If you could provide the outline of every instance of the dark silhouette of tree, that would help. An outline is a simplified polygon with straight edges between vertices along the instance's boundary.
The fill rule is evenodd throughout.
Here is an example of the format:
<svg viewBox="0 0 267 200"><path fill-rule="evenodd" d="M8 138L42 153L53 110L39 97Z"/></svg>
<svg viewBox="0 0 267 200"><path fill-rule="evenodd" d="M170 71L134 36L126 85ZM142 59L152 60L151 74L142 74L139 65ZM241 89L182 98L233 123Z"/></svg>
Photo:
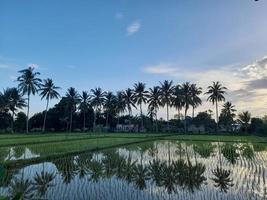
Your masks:
<svg viewBox="0 0 267 200"><path fill-rule="evenodd" d="M169 108L172 104L173 94L174 87L173 85L173 81L171 81L165 80L162 84L160 81L160 98L162 105L163 108L166 104L167 114L167 128L169 132Z"/></svg>
<svg viewBox="0 0 267 200"><path fill-rule="evenodd" d="M196 108L202 104L202 101L200 97L198 96L202 93L202 89L201 87L197 87L197 85L195 84L191 84L191 89L190 87L191 92L192 108L192 120L194 117L194 112Z"/></svg>
<svg viewBox="0 0 267 200"><path fill-rule="evenodd" d="M91 105L94 109L94 119L93 128L95 132L96 129L96 122L97 114L101 112L101 108L105 100L105 95L106 93L99 87L91 90L92 93L91 98Z"/></svg>
<svg viewBox="0 0 267 200"><path fill-rule="evenodd" d="M69 113L70 111L70 121L69 132L73 131L72 130L73 114L75 112L77 104L80 102L79 94L78 93L75 89L76 88L70 87L67 92L66 94L66 98L68 106L70 110Z"/></svg>
<svg viewBox="0 0 267 200"><path fill-rule="evenodd" d="M248 129L249 123L251 119L251 113L249 111L245 111L243 112L238 114L238 121L241 122L244 128L246 133L248 132Z"/></svg>
<svg viewBox="0 0 267 200"><path fill-rule="evenodd" d="M219 123L225 126L227 130L228 131L232 131L232 124L234 123L234 119L236 110L234 104L233 106L231 102L228 102L224 103L219 119Z"/></svg>
<svg viewBox="0 0 267 200"><path fill-rule="evenodd" d="M189 108L190 105L193 105L192 101L191 84L188 82L184 83L183 83L181 88L182 92L183 102L185 110L184 129L186 133L187 131L187 112Z"/></svg>
<svg viewBox="0 0 267 200"><path fill-rule="evenodd" d="M46 107L42 131L45 132L46 121L48 108L49 104L49 101L53 99L58 99L60 96L58 92L56 91L60 89L60 87L55 86L52 79L47 79L43 81L45 83L41 84L40 93L41 99L45 98L47 102Z"/></svg>
<svg viewBox="0 0 267 200"><path fill-rule="evenodd" d="M136 109L134 95L135 95L133 90L129 88L127 89L123 92L123 99L126 107L128 111L129 117L129 122L131 125L131 123L132 107Z"/></svg>
<svg viewBox="0 0 267 200"><path fill-rule="evenodd" d="M183 92L181 86L182 85L177 85L176 87L175 85L173 98L172 101L172 105L177 109L178 113L178 118L180 121L181 117L181 111L184 105L183 96Z"/></svg>
<svg viewBox="0 0 267 200"><path fill-rule="evenodd" d="M29 119L30 101L30 96L31 94L34 95L37 93L41 83L41 79L37 78L40 74L39 72L34 72L34 68L29 67L28 69L25 69L18 72L21 74L17 79L18 83L19 81L18 89L19 87L19 91L21 91L23 95L26 94L27 94L27 112L26 129L26 133L30 132L29 131L29 122L28 124Z"/></svg>
<svg viewBox="0 0 267 200"><path fill-rule="evenodd" d="M218 81L216 82L212 82L214 83L210 86L208 86L208 90L205 94L209 95L208 99L206 100L212 102L213 106L215 103L216 109L216 119L217 127L216 131L218 131L218 121L219 123L218 114L218 102L225 101L225 97L224 96L226 93L227 88L222 86Z"/></svg>
<svg viewBox="0 0 267 200"><path fill-rule="evenodd" d="M109 125L109 116L112 114L110 113L114 113L116 108L116 96L111 92L107 92L105 96L104 107L106 114L106 127L110 126Z"/></svg>
<svg viewBox="0 0 267 200"><path fill-rule="evenodd" d="M148 104L148 108L152 114L152 116L155 116L156 132L158 132L158 126L157 111L159 110L160 106L162 106L160 98L160 88L157 86L156 86L152 88L149 88L148 98L147 102Z"/></svg>
<svg viewBox="0 0 267 200"><path fill-rule="evenodd" d="M145 90L145 83L137 82L139 83L134 84L134 102L138 105L139 105L140 112L141 126L141 130L145 129L144 128L144 122L142 110L142 103L144 103L145 104L147 100L148 95L148 91Z"/></svg>
<svg viewBox="0 0 267 200"><path fill-rule="evenodd" d="M126 103L124 97L124 92L122 91L118 91L116 95L116 107L117 119L117 123L118 125L120 123L119 118L120 120L120 115L125 112L126 107Z"/></svg>
<svg viewBox="0 0 267 200"><path fill-rule="evenodd" d="M90 96L88 92L85 91L84 90L80 96L80 103L79 108L82 113L83 113L83 130L85 133L86 116L85 116L87 111L89 110L90 106Z"/></svg>
<svg viewBox="0 0 267 200"><path fill-rule="evenodd" d="M13 133L14 131L14 117L18 109L21 109L26 106L26 102L22 95L18 90L17 88L7 88L4 92L3 96L4 96L6 104L7 104L7 109L11 111L12 112L11 129Z"/></svg>

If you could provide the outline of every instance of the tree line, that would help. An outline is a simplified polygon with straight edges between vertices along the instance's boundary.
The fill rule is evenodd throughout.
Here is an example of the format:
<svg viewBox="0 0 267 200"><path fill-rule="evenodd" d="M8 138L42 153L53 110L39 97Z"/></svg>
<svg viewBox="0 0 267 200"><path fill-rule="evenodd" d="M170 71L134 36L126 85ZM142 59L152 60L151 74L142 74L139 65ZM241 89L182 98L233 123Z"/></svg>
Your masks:
<svg viewBox="0 0 267 200"><path fill-rule="evenodd" d="M153 122L156 132L158 132L158 119L157 115L158 111L161 107L166 109L166 123L167 131L170 131L170 126L169 111L171 107L177 109L177 119L182 122L184 131L187 132L188 128L188 119L195 119L195 109L203 104L200 96L203 92L202 88L193 83L187 82L180 84L174 84L173 81L165 80L158 85L147 89L145 83L139 82L132 87L115 93L103 91L99 86L89 91L91 92L83 91L80 95L76 89L72 87L68 88L66 93L55 107L58 108L62 103L67 117L61 120L66 121L66 128L69 132L73 131L73 117L78 111L82 117L82 130L86 131L86 120L89 114L93 114L93 130L96 131L97 123L101 117L106 127L109 127L114 119L117 119L116 124L120 124L120 118L123 118L125 114L128 115L128 121L131 125L133 119L132 110L137 109L140 113L139 119L140 123L138 127L139 131L144 131L144 121L146 117L143 112L143 106L147 105L147 114ZM45 99L46 103L46 110L41 114L42 122L42 132L46 131L47 116L49 109L49 100L61 98L58 91L62 88L55 85L54 81L49 78L44 80L40 79L40 73L36 72L34 68L29 67L20 71L17 79L18 87L8 88L0 93L0 116L3 120L2 129L5 123L10 129L14 133L14 122L15 116L23 118L22 113L16 113L21 109L26 108L26 133L29 133L29 124L30 100L31 96L38 94L42 100ZM211 102L215 107L215 130L217 131L221 125L228 131L232 131L232 126L235 122L236 112L235 106L230 102L225 102L225 97L227 89L219 82L213 82L203 94L207 95L207 101ZM250 125L251 117L249 110L238 114L238 121L247 133ZM220 102L224 102L220 114L218 107ZM193 108L191 117L187 116L189 108ZM260 119L263 125L267 120ZM260 124L259 120L255 120Z"/></svg>

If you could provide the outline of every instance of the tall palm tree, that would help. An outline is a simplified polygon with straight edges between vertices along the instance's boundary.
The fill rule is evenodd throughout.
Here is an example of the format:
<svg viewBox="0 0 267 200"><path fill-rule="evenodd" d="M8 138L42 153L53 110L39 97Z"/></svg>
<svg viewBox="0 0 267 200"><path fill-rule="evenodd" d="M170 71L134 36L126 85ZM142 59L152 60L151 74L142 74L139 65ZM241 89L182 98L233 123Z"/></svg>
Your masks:
<svg viewBox="0 0 267 200"><path fill-rule="evenodd" d="M97 113L100 113L101 112L101 108L105 100L105 94L106 94L99 86L98 88L92 89L91 90L92 93L91 98L91 105L94 109L94 119L93 128L95 132L96 124L96 119Z"/></svg>
<svg viewBox="0 0 267 200"><path fill-rule="evenodd" d="M155 115L156 128L156 132L158 132L157 119L157 110L158 112L160 105L161 107L160 94L160 88L157 86L156 86L152 88L149 88L148 98L147 103L148 101L148 109L152 111Z"/></svg>
<svg viewBox="0 0 267 200"><path fill-rule="evenodd" d="M89 104L90 98L90 96L88 92L85 91L84 90L80 96L80 101L81 99L79 107L80 110L83 114L83 131L85 131L85 120L86 116L85 118L86 110L87 112L90 106L90 102Z"/></svg>
<svg viewBox="0 0 267 200"><path fill-rule="evenodd" d="M44 118L43 127L42 131L45 132L45 128L46 122L47 114L49 103L50 100L56 98L54 99L58 99L60 95L58 95L60 94L56 91L61 88L56 86L55 86L53 82L53 80L48 78L49 79L44 80L44 84L41 84L40 92L41 100L44 98L45 98L47 102L46 107L45 115Z"/></svg>
<svg viewBox="0 0 267 200"><path fill-rule="evenodd" d="M129 117L130 119L132 112L132 107L136 108L134 100L134 93L132 89L129 88L125 90L123 94L124 101L128 111Z"/></svg>
<svg viewBox="0 0 267 200"><path fill-rule="evenodd" d="M218 102L225 101L225 97L224 96L226 93L227 88L223 86L222 85L221 83L217 81L218 82L212 82L214 83L210 86L208 86L208 90L205 94L209 95L208 99L206 100L212 102L213 106L215 103L216 109L216 124L217 126L216 131L218 131Z"/></svg>
<svg viewBox="0 0 267 200"><path fill-rule="evenodd" d="M140 106L140 110L141 124L141 129L145 128L144 127L143 117L142 108L142 103L144 103L145 104L147 100L148 95L148 91L145 90L145 83L137 82L139 83L134 84L134 102L138 105Z"/></svg>
<svg viewBox="0 0 267 200"><path fill-rule="evenodd" d="M72 124L73 112L75 112L76 108L76 106L79 102L80 100L78 92L74 89L76 88L70 87L67 91L66 96L68 104L70 111L70 123L69 132L73 131L72 130Z"/></svg>
<svg viewBox="0 0 267 200"><path fill-rule="evenodd" d="M197 87L197 85L196 84L192 84L191 87L191 92L192 108L192 118L194 118L194 112L197 107L202 104L202 101L200 97L198 96L202 93L202 89L201 87Z"/></svg>
<svg viewBox="0 0 267 200"><path fill-rule="evenodd" d="M186 118L187 116L187 112L189 108L190 105L192 105L192 99L191 88L191 84L188 82L184 83L183 83L181 88L182 92L182 96L183 100L182 100L185 108L185 112L184 127L186 133L187 131L187 122Z"/></svg>
<svg viewBox="0 0 267 200"><path fill-rule="evenodd" d="M246 134L248 129L248 128L250 120L251 120L251 113L249 111L245 111L243 112L238 114L239 121L241 122L245 129Z"/></svg>
<svg viewBox="0 0 267 200"><path fill-rule="evenodd" d="M3 95L6 100L7 105L8 109L12 112L11 129L13 133L14 130L13 129L14 117L17 110L17 109L21 109L26 106L26 104L25 100L22 95L18 90L17 88L6 88L8 89L4 90L4 94Z"/></svg>
<svg viewBox="0 0 267 200"><path fill-rule="evenodd" d="M113 110L114 110L116 105L115 106L116 96L111 92L107 92L105 96L104 107L104 108L106 112L106 127L108 127L109 123L109 116Z"/></svg>
<svg viewBox="0 0 267 200"><path fill-rule="evenodd" d="M37 77L41 74L38 72L34 72L34 68L30 67L29 68L19 71L20 75L21 74L17 79L17 80L19 83L18 87L19 91L21 91L23 95L26 94L27 94L27 112L26 129L26 133L28 133L29 129L29 119L30 101L30 94L35 95L40 87L41 82L42 82L40 78Z"/></svg>
<svg viewBox="0 0 267 200"><path fill-rule="evenodd" d="M164 80L166 81L162 82L164 83L160 82L160 91L161 95L160 93L161 105L164 107L166 104L167 112L167 127L169 132L169 107L172 105L173 91L174 90L173 81Z"/></svg>
<svg viewBox="0 0 267 200"><path fill-rule="evenodd" d="M123 114L126 108L126 103L124 97L124 92L122 91L118 91L116 97L116 111L118 115L118 123L116 124L119 124L119 121L120 115L122 112Z"/></svg>
<svg viewBox="0 0 267 200"><path fill-rule="evenodd" d="M181 85L178 85L174 87L174 90L172 102L172 106L173 106L177 109L178 113L178 118L180 121L181 117L181 113L180 113L184 105L183 98L182 90Z"/></svg>

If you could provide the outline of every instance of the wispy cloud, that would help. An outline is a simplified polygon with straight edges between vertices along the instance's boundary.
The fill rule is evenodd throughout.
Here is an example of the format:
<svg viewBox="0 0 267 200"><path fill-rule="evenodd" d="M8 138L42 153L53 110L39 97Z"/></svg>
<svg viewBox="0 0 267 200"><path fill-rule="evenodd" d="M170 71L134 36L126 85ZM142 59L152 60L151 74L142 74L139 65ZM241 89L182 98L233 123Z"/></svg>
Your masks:
<svg viewBox="0 0 267 200"><path fill-rule="evenodd" d="M252 113L256 115L262 115L267 113L267 107L266 109L267 101L267 56L263 57L263 58L245 66L239 66L235 64L211 69L195 71L189 70L191 68L181 68L175 64L167 63L163 63L156 65L147 66L143 68L143 71L150 74L167 76L174 80L175 82L180 83L186 80L194 82L205 88L213 81L219 81L229 89L228 91L227 100L233 101L237 106L241 110L251 109ZM263 109L258 109L261 105Z"/></svg>
<svg viewBox="0 0 267 200"><path fill-rule="evenodd" d="M4 63L0 63L0 70L2 67L2 69L6 68L10 68L10 65Z"/></svg>
<svg viewBox="0 0 267 200"><path fill-rule="evenodd" d="M141 27L141 23L138 21L136 21L134 22L127 27L127 35L129 35L129 36L134 34L138 32L139 31Z"/></svg>
<svg viewBox="0 0 267 200"><path fill-rule="evenodd" d="M120 20L124 19L124 14L119 12L115 14L115 19Z"/></svg>

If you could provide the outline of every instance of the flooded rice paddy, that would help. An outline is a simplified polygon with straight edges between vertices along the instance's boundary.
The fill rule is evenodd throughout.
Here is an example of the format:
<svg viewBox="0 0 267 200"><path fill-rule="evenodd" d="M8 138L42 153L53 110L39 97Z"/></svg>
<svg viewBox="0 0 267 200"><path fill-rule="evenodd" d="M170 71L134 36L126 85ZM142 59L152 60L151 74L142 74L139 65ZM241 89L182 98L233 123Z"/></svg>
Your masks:
<svg viewBox="0 0 267 200"><path fill-rule="evenodd" d="M20 194L26 199L52 199L57 200L61 199L72 200L84 199L101 200L120 200L141 199L148 200L177 199L225 199L236 199L240 200L251 199L267 199L267 144L253 143L186 142L162 140L131 145L115 148L63 157L46 162L35 164L23 165L23 167L0 168L0 196L7 196L11 199ZM12 147L0 153L0 160L12 160L33 158L41 155L29 147Z"/></svg>

